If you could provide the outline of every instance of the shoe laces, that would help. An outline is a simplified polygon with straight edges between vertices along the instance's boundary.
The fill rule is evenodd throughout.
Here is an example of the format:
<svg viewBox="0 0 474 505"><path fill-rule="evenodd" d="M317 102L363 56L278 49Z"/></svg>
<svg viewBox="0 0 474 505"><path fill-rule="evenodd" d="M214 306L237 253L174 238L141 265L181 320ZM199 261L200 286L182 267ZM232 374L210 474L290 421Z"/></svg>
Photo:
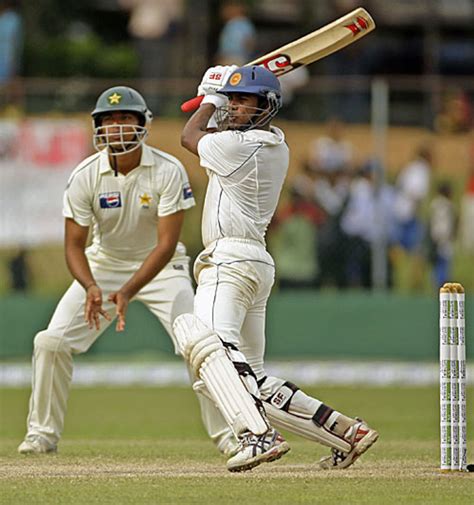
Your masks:
<svg viewBox="0 0 474 505"><path fill-rule="evenodd" d="M333 466L337 466L338 464L343 462L347 457L348 453L342 451L334 448L331 449L331 454L333 465Z"/></svg>
<svg viewBox="0 0 474 505"><path fill-rule="evenodd" d="M259 450L263 453L267 451L274 443L278 439L279 435L277 431L272 429L260 435L252 434L254 433L248 432L243 434L238 447L242 450L248 447L252 449L253 456L255 456L258 450Z"/></svg>

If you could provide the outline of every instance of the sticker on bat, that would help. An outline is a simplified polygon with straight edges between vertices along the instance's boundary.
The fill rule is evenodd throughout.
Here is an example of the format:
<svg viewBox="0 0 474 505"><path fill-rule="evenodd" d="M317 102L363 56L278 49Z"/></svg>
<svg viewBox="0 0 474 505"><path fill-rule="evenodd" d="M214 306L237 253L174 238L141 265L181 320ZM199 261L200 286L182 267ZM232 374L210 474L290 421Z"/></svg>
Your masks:
<svg viewBox="0 0 474 505"><path fill-rule="evenodd" d="M264 67L269 70L274 74L278 76L282 75L300 66L300 64L292 63L290 57L284 54L277 54L277 55L270 57L257 64Z"/></svg>
<svg viewBox="0 0 474 505"><path fill-rule="evenodd" d="M344 25L345 28L347 28L352 31L352 32L354 36L363 31L364 31L369 28L369 24L367 20L364 18L360 16L358 16L355 21L348 25Z"/></svg>

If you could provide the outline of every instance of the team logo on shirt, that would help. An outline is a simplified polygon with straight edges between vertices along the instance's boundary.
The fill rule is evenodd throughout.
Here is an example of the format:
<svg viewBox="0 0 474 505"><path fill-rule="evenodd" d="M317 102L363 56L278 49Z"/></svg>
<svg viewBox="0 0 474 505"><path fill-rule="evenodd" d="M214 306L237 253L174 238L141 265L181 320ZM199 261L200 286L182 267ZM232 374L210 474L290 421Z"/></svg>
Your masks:
<svg viewBox="0 0 474 505"><path fill-rule="evenodd" d="M101 209L114 208L118 208L122 206L121 197L120 192L109 192L107 193L103 193L99 194L99 199Z"/></svg>
<svg viewBox="0 0 474 505"><path fill-rule="evenodd" d="M106 98L108 99L110 105L119 105L122 98L122 96L116 92Z"/></svg>
<svg viewBox="0 0 474 505"><path fill-rule="evenodd" d="M238 73L233 74L230 79L229 81L230 85L235 86L241 82L242 77L241 73L240 73L236 72Z"/></svg>
<svg viewBox="0 0 474 505"><path fill-rule="evenodd" d="M185 184L183 188L183 197L185 200L191 198L193 198L193 194L191 186L189 184Z"/></svg>
<svg viewBox="0 0 474 505"><path fill-rule="evenodd" d="M152 197L145 192L141 195L139 195L140 204L142 208L148 209L152 200Z"/></svg>

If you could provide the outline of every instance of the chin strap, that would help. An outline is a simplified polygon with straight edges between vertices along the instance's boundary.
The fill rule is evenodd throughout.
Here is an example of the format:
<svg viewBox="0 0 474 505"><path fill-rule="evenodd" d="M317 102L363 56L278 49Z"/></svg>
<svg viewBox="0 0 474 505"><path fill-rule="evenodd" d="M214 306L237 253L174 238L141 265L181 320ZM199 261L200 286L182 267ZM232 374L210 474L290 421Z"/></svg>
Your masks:
<svg viewBox="0 0 474 505"><path fill-rule="evenodd" d="M112 155L108 157L111 163L112 168L114 172L114 176L117 177L118 177L118 173L117 162L116 156Z"/></svg>

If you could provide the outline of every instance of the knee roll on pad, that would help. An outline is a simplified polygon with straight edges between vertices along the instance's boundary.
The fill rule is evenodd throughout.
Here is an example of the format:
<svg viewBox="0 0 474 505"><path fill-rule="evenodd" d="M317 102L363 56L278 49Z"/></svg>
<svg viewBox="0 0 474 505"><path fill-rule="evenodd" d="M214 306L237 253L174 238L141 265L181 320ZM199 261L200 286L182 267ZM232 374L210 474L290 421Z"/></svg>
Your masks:
<svg viewBox="0 0 474 505"><path fill-rule="evenodd" d="M38 333L34 340L34 348L44 350L55 352L65 352L70 353L71 351L70 347L66 340L62 336L54 335L45 330Z"/></svg>
<svg viewBox="0 0 474 505"><path fill-rule="evenodd" d="M203 362L213 353L219 350L223 349L222 342L216 334L211 334L203 337L200 341L196 342L190 351L189 362L195 374L198 375L201 368Z"/></svg>
<svg viewBox="0 0 474 505"><path fill-rule="evenodd" d="M178 350L183 357L189 362L191 357L191 353L196 344L213 336L218 338L216 334L209 328L198 318L191 314L186 313L179 316L173 321L173 331L177 342Z"/></svg>
<svg viewBox="0 0 474 505"><path fill-rule="evenodd" d="M222 342L217 335L200 320L191 314L184 314L174 319L173 328L179 351L190 365L192 370L196 376L199 376L199 372L202 364L206 358L214 352L223 348Z"/></svg>

